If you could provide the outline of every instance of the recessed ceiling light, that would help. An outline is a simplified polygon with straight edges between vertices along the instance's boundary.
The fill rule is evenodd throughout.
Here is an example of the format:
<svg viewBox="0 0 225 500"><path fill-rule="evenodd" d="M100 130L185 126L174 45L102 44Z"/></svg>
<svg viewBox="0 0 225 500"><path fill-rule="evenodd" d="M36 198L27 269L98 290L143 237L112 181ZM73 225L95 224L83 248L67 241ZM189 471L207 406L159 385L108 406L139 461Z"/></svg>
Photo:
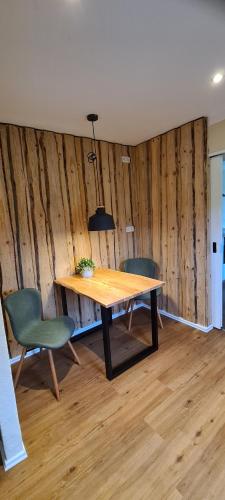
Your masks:
<svg viewBox="0 0 225 500"><path fill-rule="evenodd" d="M213 77L213 79L212 79L214 84L216 84L220 83L223 79L224 75L221 73L220 72L216 73Z"/></svg>

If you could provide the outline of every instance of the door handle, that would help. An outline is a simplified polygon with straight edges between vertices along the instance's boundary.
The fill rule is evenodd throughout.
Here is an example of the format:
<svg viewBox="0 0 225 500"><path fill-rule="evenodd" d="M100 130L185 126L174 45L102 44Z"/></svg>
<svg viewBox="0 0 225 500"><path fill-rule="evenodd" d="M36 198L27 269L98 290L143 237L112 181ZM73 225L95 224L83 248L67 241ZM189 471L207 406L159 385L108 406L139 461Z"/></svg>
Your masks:
<svg viewBox="0 0 225 500"><path fill-rule="evenodd" d="M215 242L213 242L213 253L217 253L217 243Z"/></svg>

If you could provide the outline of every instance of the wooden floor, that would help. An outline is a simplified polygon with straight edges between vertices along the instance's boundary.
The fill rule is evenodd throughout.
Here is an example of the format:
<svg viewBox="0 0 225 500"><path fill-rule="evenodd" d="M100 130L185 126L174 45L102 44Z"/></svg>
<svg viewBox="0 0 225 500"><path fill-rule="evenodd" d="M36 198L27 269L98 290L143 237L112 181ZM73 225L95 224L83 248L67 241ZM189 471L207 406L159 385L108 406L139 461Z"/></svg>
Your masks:
<svg viewBox="0 0 225 500"><path fill-rule="evenodd" d="M0 469L0 500L27 499L57 499L102 500L111 499L120 500L159 499L172 500L225 499L225 332L214 331L208 335L164 318L165 329L160 331L160 350L111 382L105 380L101 336L100 332L94 333L75 344L82 363L81 367L74 365L67 347L55 356L57 371L60 379L61 401L57 402L48 388L51 383L46 353L25 362L25 367L16 393L24 440L29 458L7 473ZM139 338L139 342L132 341L132 351L138 347L142 338L148 340L148 310L135 311L132 332ZM120 341L124 356L129 350L129 338L125 333L125 318L114 322L113 333L113 344L117 351Z"/></svg>

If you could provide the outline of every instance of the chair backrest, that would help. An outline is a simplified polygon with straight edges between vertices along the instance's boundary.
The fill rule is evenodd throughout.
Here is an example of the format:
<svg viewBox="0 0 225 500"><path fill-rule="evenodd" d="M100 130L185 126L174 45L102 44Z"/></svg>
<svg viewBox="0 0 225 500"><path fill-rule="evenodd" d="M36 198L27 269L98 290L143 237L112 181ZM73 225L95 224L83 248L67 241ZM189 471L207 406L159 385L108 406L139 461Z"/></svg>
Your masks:
<svg viewBox="0 0 225 500"><path fill-rule="evenodd" d="M156 265L154 261L148 258L133 258L131 259L127 259L124 263L124 271L126 272L144 276L152 278L156 278Z"/></svg>
<svg viewBox="0 0 225 500"><path fill-rule="evenodd" d="M30 326L40 321L42 312L41 297L39 291L35 289L31 288L26 288L11 294L4 299L4 306L8 314L13 333L18 342L22 333L30 328Z"/></svg>

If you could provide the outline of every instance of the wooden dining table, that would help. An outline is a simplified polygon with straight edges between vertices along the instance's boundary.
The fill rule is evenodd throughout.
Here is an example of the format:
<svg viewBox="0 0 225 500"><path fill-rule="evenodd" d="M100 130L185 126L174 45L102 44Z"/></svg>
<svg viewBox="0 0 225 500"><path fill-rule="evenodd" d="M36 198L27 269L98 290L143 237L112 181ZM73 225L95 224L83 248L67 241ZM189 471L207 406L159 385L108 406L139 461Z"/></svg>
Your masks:
<svg viewBox="0 0 225 500"><path fill-rule="evenodd" d="M66 290L70 290L77 294L87 297L101 305L101 312L105 363L106 377L111 380L125 371L146 357L158 350L158 333L157 310L157 297L156 290L164 285L164 282L154 279L142 276L109 269L100 268L95 270L94 275L90 278L84 278L78 275L62 277L55 280L55 284L60 287L62 303L63 314L68 315L67 301L66 296ZM111 344L110 337L110 325L112 325L112 307L129 301L149 291L151 298L151 306L152 340L151 345L145 347L139 352L130 357L116 366L112 366Z"/></svg>

